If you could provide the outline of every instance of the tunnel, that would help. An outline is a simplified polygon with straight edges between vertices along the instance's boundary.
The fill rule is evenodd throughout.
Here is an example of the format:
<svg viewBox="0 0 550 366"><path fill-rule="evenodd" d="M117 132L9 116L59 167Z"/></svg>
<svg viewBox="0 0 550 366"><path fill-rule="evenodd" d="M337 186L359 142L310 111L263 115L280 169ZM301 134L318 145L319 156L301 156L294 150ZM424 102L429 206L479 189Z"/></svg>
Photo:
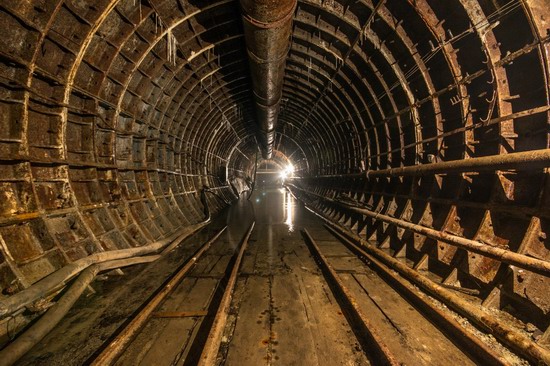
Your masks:
<svg viewBox="0 0 550 366"><path fill-rule="evenodd" d="M0 365L517 365L550 365L550 1L539 0L0 0Z"/></svg>

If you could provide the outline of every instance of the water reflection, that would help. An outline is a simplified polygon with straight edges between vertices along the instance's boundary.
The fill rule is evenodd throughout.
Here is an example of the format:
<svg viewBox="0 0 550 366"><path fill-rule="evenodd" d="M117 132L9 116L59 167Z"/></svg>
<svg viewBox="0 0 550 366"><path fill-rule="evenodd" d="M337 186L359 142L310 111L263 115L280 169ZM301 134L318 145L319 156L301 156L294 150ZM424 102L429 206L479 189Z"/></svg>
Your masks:
<svg viewBox="0 0 550 366"><path fill-rule="evenodd" d="M283 196L283 209L285 221L284 222L288 227L289 232L294 232L294 216L295 204L294 199L290 193L285 189L281 188L280 191Z"/></svg>
<svg viewBox="0 0 550 366"><path fill-rule="evenodd" d="M247 200L241 198L233 205L229 207L226 218L226 224L228 228L225 233L225 236L230 246L235 249L237 247L244 232L255 218L255 212L254 205Z"/></svg>

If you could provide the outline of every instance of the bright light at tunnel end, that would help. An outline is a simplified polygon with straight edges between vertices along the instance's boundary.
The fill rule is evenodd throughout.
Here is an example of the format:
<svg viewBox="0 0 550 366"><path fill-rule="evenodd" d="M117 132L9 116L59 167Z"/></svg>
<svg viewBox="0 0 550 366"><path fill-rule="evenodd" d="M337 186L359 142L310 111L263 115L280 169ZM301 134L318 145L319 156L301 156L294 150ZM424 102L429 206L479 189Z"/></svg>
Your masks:
<svg viewBox="0 0 550 366"><path fill-rule="evenodd" d="M293 165L289 163L280 173L280 178L283 180L285 180L292 177L295 170L294 166Z"/></svg>

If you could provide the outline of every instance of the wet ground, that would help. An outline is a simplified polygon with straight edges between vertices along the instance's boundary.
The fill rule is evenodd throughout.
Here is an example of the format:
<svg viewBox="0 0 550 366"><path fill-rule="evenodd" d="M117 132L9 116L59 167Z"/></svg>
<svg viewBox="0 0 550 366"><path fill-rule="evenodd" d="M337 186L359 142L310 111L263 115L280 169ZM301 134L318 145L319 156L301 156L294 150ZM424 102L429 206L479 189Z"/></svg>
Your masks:
<svg viewBox="0 0 550 366"><path fill-rule="evenodd" d="M248 200L244 197L213 221L209 227L183 243L168 255L151 264L124 270L124 275L111 275L91 285L96 292L81 299L63 322L20 362L26 365L79 365L88 363L164 281L171 272L192 255L195 250L225 224L229 227L199 261L190 273L159 308L157 312L178 312L196 315L174 318L152 318L118 361L119 365L190 365L196 363L216 309L216 304L224 290L224 278L237 246L254 219L256 223L242 262L218 359L219 365L368 365L369 361L331 290L303 239L299 230L306 227L342 280L353 294L360 306L387 341L388 346L402 363L412 365L473 364L460 350L367 266L333 237L322 225L321 221L294 199L290 193L281 187L262 186Z"/></svg>

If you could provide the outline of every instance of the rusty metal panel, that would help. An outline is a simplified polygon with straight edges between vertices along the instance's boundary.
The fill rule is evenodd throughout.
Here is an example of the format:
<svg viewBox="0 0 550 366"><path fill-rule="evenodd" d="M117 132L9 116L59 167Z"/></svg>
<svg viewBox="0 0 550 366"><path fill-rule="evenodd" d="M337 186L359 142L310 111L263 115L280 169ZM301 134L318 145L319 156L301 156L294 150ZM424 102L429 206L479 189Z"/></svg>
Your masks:
<svg viewBox="0 0 550 366"><path fill-rule="evenodd" d="M35 282L44 276L59 268L67 262L57 248L55 238L50 235L48 228L42 219L35 219L24 223L0 227L0 234L1 240L7 251L3 256L7 257L17 266L18 272L23 277L19 279L25 285Z"/></svg>
<svg viewBox="0 0 550 366"><path fill-rule="evenodd" d="M0 216L4 217L9 216L33 212L37 210L37 205L28 164L22 163L15 163L13 164L5 164L0 167Z"/></svg>

